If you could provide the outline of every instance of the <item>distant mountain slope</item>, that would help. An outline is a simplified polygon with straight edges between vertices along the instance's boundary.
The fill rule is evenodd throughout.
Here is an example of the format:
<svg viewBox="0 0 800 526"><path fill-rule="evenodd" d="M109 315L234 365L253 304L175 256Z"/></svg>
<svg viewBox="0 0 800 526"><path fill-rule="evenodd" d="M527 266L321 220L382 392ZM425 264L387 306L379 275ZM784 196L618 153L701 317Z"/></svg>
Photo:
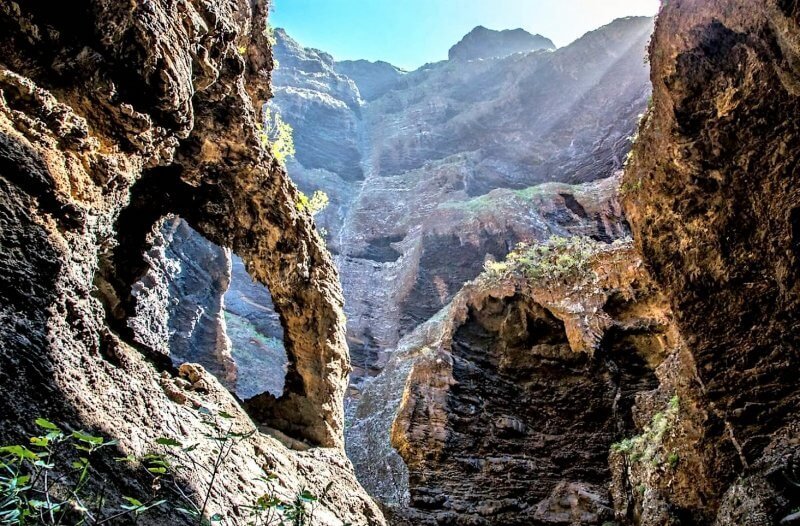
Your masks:
<svg viewBox="0 0 800 526"><path fill-rule="evenodd" d="M644 51L653 25L650 18L619 19L561 49L479 60L448 60L405 73L386 63L359 61L331 62L329 55L302 48L283 32L277 32L276 56L281 66L275 76L275 104L294 128L299 154L289 165L290 175L304 191L325 190L332 203L318 218L318 225L326 229L328 246L336 255L345 289L351 351L356 377L380 368L381 354L395 345L398 339L445 305L463 283L479 274L486 256L501 258L518 240L546 238L574 222L594 222L567 209L564 198L555 193L553 203L535 205L558 213L541 216L534 210L502 208L493 211L492 217L453 215L451 206L498 189L522 189L545 182L579 183L608 177L621 168L640 113L644 111L650 91ZM340 160L358 147L362 180L351 161L345 170ZM624 230L605 231L617 218L600 227L581 227L594 236L617 235ZM346 76L350 74L362 103L355 109ZM307 78L320 84L312 97Z"/></svg>
<svg viewBox="0 0 800 526"><path fill-rule="evenodd" d="M463 284L480 273L487 258L502 259L516 243L576 233L610 241L627 231L614 199L614 181L585 186L572 185L609 178L622 167L639 115L645 109L650 90L644 51L653 26L650 18L626 18L591 32L567 47L477 60L447 60L406 73L387 63L360 61L336 62L329 53L303 47L280 28L275 31L275 57L279 65L273 76L274 107L293 128L297 155L287 163L290 176L307 195L319 189L328 193L330 204L316 219L337 262L344 288L355 390L363 378L377 373L397 341L446 305ZM227 326L234 358L243 356L234 327ZM472 32L456 48L479 37L482 31ZM247 302L240 302L238 316L247 318ZM247 371L239 366L239 382L247 382ZM486 45L493 55L499 48Z"/></svg>
<svg viewBox="0 0 800 526"><path fill-rule="evenodd" d="M372 101L397 87L405 72L386 62L380 61L372 62L364 60L357 60L353 61L335 61L334 68L336 72L352 79L357 85L361 95L365 101Z"/></svg>
<svg viewBox="0 0 800 526"><path fill-rule="evenodd" d="M457 44L450 48L448 55L450 60L467 60L497 58L501 58L515 53L542 50L554 50L556 47L551 40L540 35L533 35L522 29L496 31L478 25Z"/></svg>

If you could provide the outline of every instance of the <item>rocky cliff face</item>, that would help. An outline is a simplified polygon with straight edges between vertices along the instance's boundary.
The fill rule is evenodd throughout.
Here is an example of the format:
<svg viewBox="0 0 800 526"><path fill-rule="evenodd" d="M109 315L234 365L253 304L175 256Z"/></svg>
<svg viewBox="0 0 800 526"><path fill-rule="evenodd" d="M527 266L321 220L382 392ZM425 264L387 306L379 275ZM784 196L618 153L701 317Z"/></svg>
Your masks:
<svg viewBox="0 0 800 526"><path fill-rule="evenodd" d="M508 266L500 265L465 287L445 310L404 339L387 368L366 387L356 414L357 425L372 427L350 452L355 463L383 463L393 467L391 480L369 479L367 486L397 508L396 523L423 524L599 524L615 520L614 504L608 485L613 475L608 455L613 443L635 434L636 422L649 421L676 392L671 379L682 364L682 347L665 298L658 292L629 243L570 242L545 245L544 257L523 256ZM391 430L392 442L406 465L384 449L378 437ZM664 457L657 462L673 474L680 470ZM377 468L359 467L359 473L377 472ZM681 403L674 401L676 415Z"/></svg>
<svg viewBox="0 0 800 526"><path fill-rule="evenodd" d="M230 524L244 524L247 512L239 506L252 502L267 489L257 479L267 471L276 473L280 492L290 496L305 486L323 495L319 518L324 524L383 524L380 514L360 488L342 451L343 399L348 367L341 293L335 269L307 214L296 210L297 190L260 141L256 127L260 102L268 97L272 61L265 30L266 3L245 1L112 3L84 0L76 3L0 2L0 244L3 254L0 276L0 381L4 394L0 402L0 437L5 442L32 435L32 419L42 415L70 429L87 429L120 441L118 454L146 454L161 435L191 441L205 433L201 408L229 413L236 428L246 433L258 426L310 450L297 452L259 431L240 443L218 477L209 510L222 513ZM282 325L289 366L282 396L264 395L244 409L214 377L197 365L176 370L162 355L164 325L132 321L152 311L135 283L146 274L161 218L176 214L201 235L241 256L248 274L268 286ZM104 468L120 495L141 487L144 481L109 461ZM227 264L208 251L208 279L222 287L229 277ZM219 308L206 313L202 338L214 335ZM208 481L198 471L186 476L187 487L199 493ZM158 524L181 522L177 517L152 518ZM202 458L211 457L211 444L201 446ZM176 250L171 261L183 258Z"/></svg>
<svg viewBox="0 0 800 526"><path fill-rule="evenodd" d="M293 91L293 86L280 87L281 78L288 81L302 74L286 72L278 79L276 106L294 127L297 140L307 137L319 146L329 139L316 137L338 121L333 138L355 127L356 133L344 144L359 143L363 181L334 167L338 153L316 148L313 160L298 158L289 165L289 173L307 193L320 188L331 196L331 206L316 219L328 232L326 239L340 270L346 297L348 335L356 377L377 372L382 366L382 353L448 303L463 284L479 274L486 257L500 259L521 239L546 239L551 234L577 230L608 239L621 233L612 206L601 205L603 191L581 210L572 189L524 190L544 182L577 183L610 177L620 167L630 145L629 141L648 96L647 67L643 62L644 49L652 27L651 19L623 19L588 35L564 49L477 61L446 61L403 74L376 64L334 63L334 74L354 74L355 86L370 101L354 109L347 105L353 96L348 90L333 97L321 96L329 90L321 87L319 96L330 109L298 103L294 96L284 102L281 94ZM277 47L281 68L298 61L280 54L297 48L291 43ZM320 57L313 71L325 71L319 78L331 77L325 57Z"/></svg>
<svg viewBox="0 0 800 526"><path fill-rule="evenodd" d="M274 109L293 126L298 155L287 164L291 177L308 196L319 189L329 194L330 206L316 217L339 267L347 300L348 336L357 388L361 378L375 374L382 368L387 350L449 302L462 284L480 274L485 259L501 259L517 242L575 233L609 241L626 233L611 181L584 188L568 184L548 184L534 189L540 183L571 183L609 178L619 169L629 147L639 112L644 110L649 89L642 57L651 27L649 18L619 20L560 50L475 61L446 61L406 74L387 64L362 61L337 62L323 51L304 48L280 29L275 31L275 54L280 65L274 76ZM232 352L236 361L278 356L263 349L244 349L234 341ZM249 383L256 375L241 365L239 378ZM228 338L251 341L228 326Z"/></svg>
<svg viewBox="0 0 800 526"><path fill-rule="evenodd" d="M373 62L362 60L346 61L335 61L334 66L335 71L353 80L357 86L361 97L366 101L372 101L378 98L399 86L405 72L387 62L379 61Z"/></svg>
<svg viewBox="0 0 800 526"><path fill-rule="evenodd" d="M175 368L186 362L196 362L219 379L225 387L243 399L248 399L266 392L278 397L282 394L288 365L283 340L283 330L268 289L248 275L241 258L207 240L180 218L166 218L153 234L150 248L144 258L149 268L131 289L137 314L127 322L137 341L169 357Z"/></svg>
<svg viewBox="0 0 800 526"><path fill-rule="evenodd" d="M449 59L463 61L469 60L499 58L514 54L542 50L554 50L556 47L551 40L540 35L533 35L522 29L496 31L478 25L458 43L449 49L448 55Z"/></svg>
<svg viewBox="0 0 800 526"><path fill-rule="evenodd" d="M585 260L581 246L572 246L543 266L552 252L514 256L510 267L493 265L493 272L467 285L447 308L402 340L383 372L366 384L353 412L363 432L351 454L371 491L395 506L397 524L715 524L793 524L799 520L797 392L792 375L798 364L796 333L796 192L792 181L799 149L796 129L800 9L795 2L679 1L664 4L650 48L654 94L652 109L644 120L621 191L637 244L596 248ZM402 461L380 441L367 438L389 432ZM379 479L379 458L392 478ZM563 274L562 265L585 270Z"/></svg>
<svg viewBox="0 0 800 526"><path fill-rule="evenodd" d="M800 100L799 36L800 12L797 2L784 0L753 3L733 0L698 1L680 0L664 4L650 51L654 89L653 108L643 125L626 178L626 206L642 256L672 303L680 329L697 364L697 376L704 389L695 404L707 413L699 435L686 447L702 457L712 477L712 484L697 484L689 490L694 514L703 505L707 520L716 524L771 524L796 522L798 454L798 392L795 374L798 362L798 191L795 178L800 147L797 117ZM668 503L686 497L668 486L658 486L659 496Z"/></svg>

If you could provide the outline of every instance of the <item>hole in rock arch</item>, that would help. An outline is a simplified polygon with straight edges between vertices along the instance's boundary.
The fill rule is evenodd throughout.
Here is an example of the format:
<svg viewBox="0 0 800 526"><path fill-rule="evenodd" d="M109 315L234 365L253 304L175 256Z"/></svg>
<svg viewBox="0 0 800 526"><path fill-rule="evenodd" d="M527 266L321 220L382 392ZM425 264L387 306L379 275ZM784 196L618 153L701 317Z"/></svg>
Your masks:
<svg viewBox="0 0 800 526"><path fill-rule="evenodd" d="M122 340L135 347L160 370L178 374L175 364L187 361L200 362L233 392L239 391L243 409L256 421L263 432L276 433L292 448L338 445L336 414L330 411L329 391L314 390L315 371L322 371L329 361L339 367L339 348L327 347L329 330L335 328L337 318L329 311L335 307L316 295L319 289L290 290L283 284L296 278L293 269L281 265L280 250L299 250L293 246L277 246L277 253L255 247L256 242L237 221L236 210L243 205L213 184L190 185L182 179L183 169L177 164L146 169L131 190L129 204L122 210L99 255L98 271L95 275L95 294L104 304L107 323ZM166 257L170 243L164 238L164 220L182 217L179 232L202 233L202 246L214 249L203 256L212 259L229 255L229 270L216 270L196 283L190 279L180 280L177 294L170 294L170 280L184 269L204 268L206 261L196 254L176 261ZM261 265L256 271L263 280L278 284L273 309L270 302L226 295L229 288L237 283L233 272L243 267L230 253L207 241L232 246L245 257L254 257ZM299 304L320 316L321 333L308 334L302 320L284 314ZM170 321L170 310L186 306L188 323L177 326ZM259 315L247 315L243 310L225 309L226 301L229 305L258 306ZM268 388L261 381L267 368L274 382ZM264 318L271 320L271 330L257 328ZM246 353L254 348L258 351L272 350L267 356ZM183 349L172 350L178 336L185 345ZM262 299L270 297L266 288L259 285ZM207 331L198 325L199 321L211 322ZM237 282L255 286L248 276ZM246 378L239 373L246 369L254 375ZM219 343L230 340L227 353ZM206 301L217 306L199 308ZM330 353L314 353L320 347ZM158 259L165 259L162 265L153 264ZM309 298L303 295L304 290L310 290ZM250 364L236 365L244 359ZM199 340L204 346L192 345Z"/></svg>
<svg viewBox="0 0 800 526"><path fill-rule="evenodd" d="M152 235L152 246L143 254L147 270L132 288L135 313L127 322L137 341L168 356L175 367L187 362L198 363L218 378L223 385L244 400L266 392L280 398L283 392L288 363L282 326L268 289L250 277L241 259L230 251L214 244L197 232L181 217L167 215L158 222Z"/></svg>

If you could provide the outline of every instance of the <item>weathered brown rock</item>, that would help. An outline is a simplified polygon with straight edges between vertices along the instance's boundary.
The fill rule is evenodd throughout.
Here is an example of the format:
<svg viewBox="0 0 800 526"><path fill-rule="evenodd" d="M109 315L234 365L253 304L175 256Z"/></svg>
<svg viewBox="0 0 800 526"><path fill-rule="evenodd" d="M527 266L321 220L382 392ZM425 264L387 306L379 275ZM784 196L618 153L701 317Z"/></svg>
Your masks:
<svg viewBox="0 0 800 526"><path fill-rule="evenodd" d="M550 275L533 281L513 271L501 276L485 275L464 288L447 308L404 340L382 373L366 386L353 420L359 426L359 411L368 408L379 415L398 409L391 431L392 443L408 466L407 497L402 492L406 474L395 468L392 484L367 485L377 493L409 524L600 524L615 517L608 485L613 475L607 458L612 443L635 433L639 415L633 404L644 394L669 398L675 385L660 386L658 369L681 349L665 300L655 289L630 245L585 242L588 247L580 272ZM355 463L398 464L376 439L359 441L363 452L350 452ZM379 424L372 431L378 436L385 431ZM370 468L360 466L362 481Z"/></svg>
<svg viewBox="0 0 800 526"><path fill-rule="evenodd" d="M245 512L235 506L250 502L265 489L254 481L262 466L279 474L281 491L289 495L304 485L320 493L332 481L320 518L326 523L382 524L381 515L356 483L342 449L343 396L349 370L340 287L334 267L307 214L296 209L297 191L257 136L257 108L269 95L270 50L264 30L266 3L234 0L123 3L85 0L73 2L0 2L0 247L0 381L4 394L0 403L0 437L4 442L29 434L32 418L42 415L72 428L88 428L120 440L120 449L137 455L147 451L158 436L201 437L203 426L193 404L226 410L243 429L254 426L249 417L212 375L194 380L191 390L156 350L135 342L126 321L134 314L133 284L145 270L143 254L155 222L170 213L179 215L204 236L242 256L251 275L269 286L286 331L286 347L291 363L283 396L254 400L248 408L260 424L275 428L291 439L332 448L296 453L261 433L243 443L221 475L210 507L226 512L233 524L243 523ZM112 479L116 485L136 484L123 476Z"/></svg>
<svg viewBox="0 0 800 526"><path fill-rule="evenodd" d="M666 500L694 499L690 509L710 522L719 507L716 524L773 524L790 515L797 502L797 425L800 394L798 386L800 301L800 229L800 188L797 183L800 154L800 6L793 0L672 0L663 6L650 49L654 93L652 110L644 121L625 180L625 206L644 260L671 303L696 366L703 397L693 403L708 414L697 437L685 446L700 455L711 477L686 488L664 488Z"/></svg>

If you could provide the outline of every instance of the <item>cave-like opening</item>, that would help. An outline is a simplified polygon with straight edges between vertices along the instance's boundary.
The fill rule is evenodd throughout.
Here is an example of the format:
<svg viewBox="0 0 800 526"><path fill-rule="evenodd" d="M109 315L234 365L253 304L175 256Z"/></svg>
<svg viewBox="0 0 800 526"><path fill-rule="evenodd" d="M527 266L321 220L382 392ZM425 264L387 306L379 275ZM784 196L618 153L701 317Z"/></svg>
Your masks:
<svg viewBox="0 0 800 526"><path fill-rule="evenodd" d="M148 356L158 368L175 374L183 363L197 363L217 378L242 404L267 431L275 430L292 439L306 439L293 425L282 426L283 418L271 419L270 411L291 387L294 396L302 395L302 386L286 378L296 373L291 353L287 352L285 325L267 286L251 277L243 260L230 249L219 246L204 236L192 225L191 210L196 204L195 192L181 181L178 167L171 166L147 170L133 188L129 205L122 211L115 225L116 236L106 241L95 283L98 296L104 303L110 325L124 340ZM273 400L268 409L256 402L257 412L250 408L251 400Z"/></svg>

